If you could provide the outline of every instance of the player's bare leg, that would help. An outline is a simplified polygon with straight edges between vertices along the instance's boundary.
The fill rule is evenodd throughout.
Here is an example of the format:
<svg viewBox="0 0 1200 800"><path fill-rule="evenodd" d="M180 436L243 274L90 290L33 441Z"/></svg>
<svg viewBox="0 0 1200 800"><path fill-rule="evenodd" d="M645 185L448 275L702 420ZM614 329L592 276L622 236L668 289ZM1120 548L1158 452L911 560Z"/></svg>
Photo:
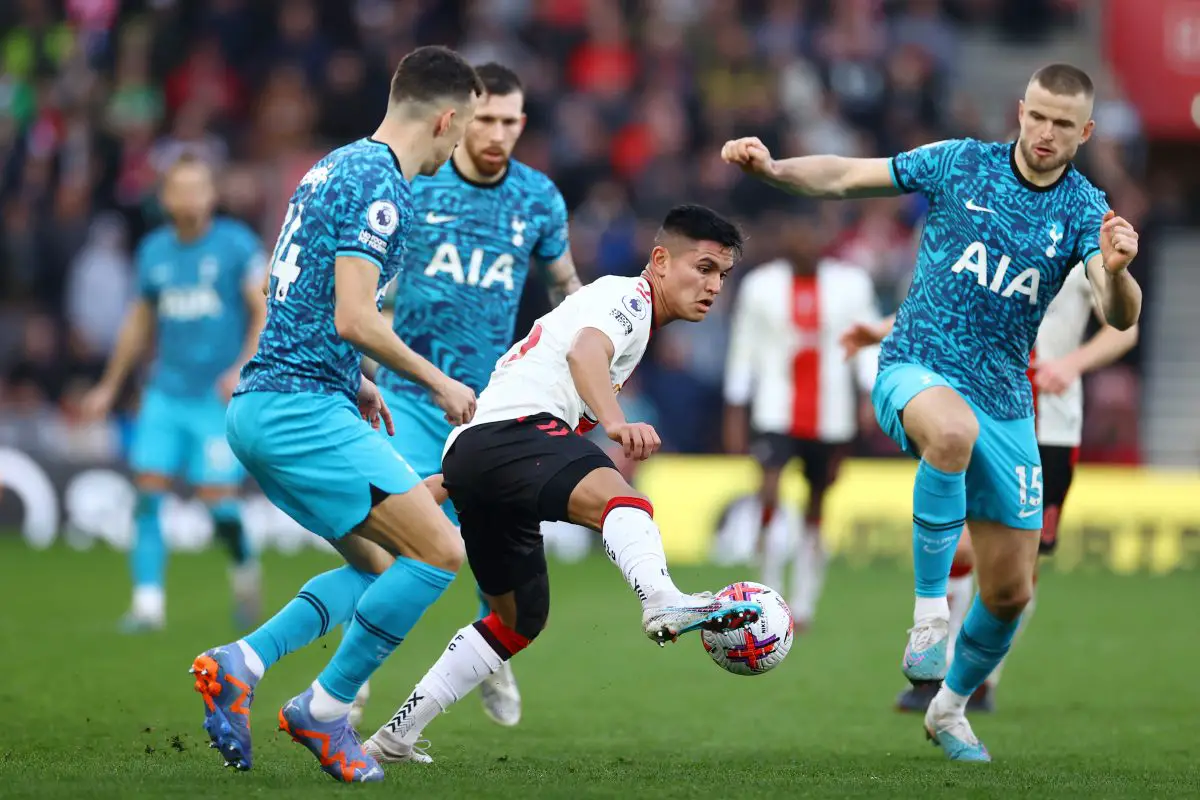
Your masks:
<svg viewBox="0 0 1200 800"><path fill-rule="evenodd" d="M914 489L913 543L915 590L914 622L902 663L902 672L915 685L943 680L947 669L946 652L949 622L947 584L951 563L965 521L966 501L965 474L979 431L979 423L969 405L957 392L947 386L933 386L917 395L903 408L903 426L906 434L922 457L917 473Z"/></svg>
<svg viewBox="0 0 1200 800"><path fill-rule="evenodd" d="M785 589L784 582L784 566L790 537L779 536L775 535L779 502L779 486L782 472L781 468L765 465L762 469L758 494L758 501L761 514L754 551L760 562L760 573L762 583L782 593Z"/></svg>
<svg viewBox="0 0 1200 800"><path fill-rule="evenodd" d="M811 627L824 583L827 563L827 558L821 534L821 521L825 499L830 483L813 479L810 483L808 496L803 515L803 526L794 556L789 605L795 617L796 632L800 634L808 631Z"/></svg>
<svg viewBox="0 0 1200 800"><path fill-rule="evenodd" d="M956 643L956 657L943 684L926 712L925 725L927 736L943 748L952 760L991 761L988 752L975 736L964 714L970 697L984 682L1008 652L1022 613L1032 596L1039 537L1038 531L1014 529L991 521L972 520L971 527L979 586L979 593L972 605Z"/></svg>
<svg viewBox="0 0 1200 800"><path fill-rule="evenodd" d="M652 506L646 498L635 491L614 468L600 468L588 474L571 493L568 510L571 521L602 532L606 554L620 570L641 602L643 610L643 630L650 639L662 645L677 638L680 634L699 629L719 631L740 628L757 620L759 607L756 603L720 599L709 593L691 595L681 592L670 577L659 530L652 517Z"/></svg>

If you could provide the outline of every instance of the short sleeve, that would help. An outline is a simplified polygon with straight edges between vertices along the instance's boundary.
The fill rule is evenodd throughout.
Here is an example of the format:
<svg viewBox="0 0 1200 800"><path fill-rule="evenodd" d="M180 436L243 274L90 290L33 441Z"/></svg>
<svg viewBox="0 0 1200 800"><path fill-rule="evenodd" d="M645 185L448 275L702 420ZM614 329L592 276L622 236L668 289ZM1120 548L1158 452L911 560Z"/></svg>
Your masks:
<svg viewBox="0 0 1200 800"><path fill-rule="evenodd" d="M1076 254L1085 265L1095 255L1100 254L1100 230L1103 222L1103 218L1109 208L1106 198L1102 192L1093 189L1084 200L1082 211L1080 215L1081 223L1080 236L1076 246Z"/></svg>
<svg viewBox="0 0 1200 800"><path fill-rule="evenodd" d="M243 232L239 257L242 261L241 268L241 281L243 285L257 287L261 285L266 269L267 259L261 241L249 228L244 228Z"/></svg>
<svg viewBox="0 0 1200 800"><path fill-rule="evenodd" d="M553 262L562 256L569 249L569 229L567 209L560 192L552 186L548 213L543 223L533 255L540 263L547 264Z"/></svg>
<svg viewBox="0 0 1200 800"><path fill-rule="evenodd" d="M137 288L139 296L144 299L153 300L157 297L158 289L153 279L153 265L147 240L143 240L136 250L135 257L135 263L137 275Z"/></svg>
<svg viewBox="0 0 1200 800"><path fill-rule="evenodd" d="M383 270L385 258L403 248L403 240L412 218L411 203L411 192L406 185L399 185L393 175L386 175L376 169L357 173L347 168L343 169L339 180L330 182L331 192L341 194L342 209L337 221L336 256L346 255L364 258Z"/></svg>
<svg viewBox="0 0 1200 800"><path fill-rule="evenodd" d="M612 279L612 285L592 284L598 291L594 297L583 297L584 289L575 294L581 301L582 309L578 329L595 328L605 333L614 345L613 362L634 348L645 338L645 332L650 328L651 301L647 296L638 291L640 284L632 284L622 279Z"/></svg>
<svg viewBox="0 0 1200 800"><path fill-rule="evenodd" d="M898 189L905 193L918 192L930 197L939 192L942 186L951 178L954 165L958 157L967 145L967 140L944 140L925 145L896 155L890 161L890 168L893 182Z"/></svg>

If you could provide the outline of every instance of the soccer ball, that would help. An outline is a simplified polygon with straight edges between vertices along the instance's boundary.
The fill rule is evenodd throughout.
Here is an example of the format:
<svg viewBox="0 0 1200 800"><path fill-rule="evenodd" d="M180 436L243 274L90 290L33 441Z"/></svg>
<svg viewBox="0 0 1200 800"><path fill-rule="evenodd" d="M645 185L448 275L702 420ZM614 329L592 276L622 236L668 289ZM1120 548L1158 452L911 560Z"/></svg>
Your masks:
<svg viewBox="0 0 1200 800"><path fill-rule="evenodd" d="M789 607L778 593L763 584L747 581L730 584L719 593L719 597L758 602L763 607L758 622L740 629L724 632L700 631L703 646L715 663L727 671L739 675L760 675L777 667L787 655L793 642L794 625Z"/></svg>

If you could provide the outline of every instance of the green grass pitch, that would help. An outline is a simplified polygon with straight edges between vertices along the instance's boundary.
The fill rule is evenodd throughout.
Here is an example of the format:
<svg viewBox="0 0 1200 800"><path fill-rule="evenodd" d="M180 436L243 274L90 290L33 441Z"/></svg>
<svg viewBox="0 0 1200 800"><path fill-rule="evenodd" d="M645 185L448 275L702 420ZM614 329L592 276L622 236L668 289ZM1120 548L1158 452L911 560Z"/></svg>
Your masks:
<svg viewBox="0 0 1200 800"><path fill-rule="evenodd" d="M5 667L0 699L0 797L322 797L353 790L394 797L626 797L669 798L855 797L1054 798L1179 797L1200 795L1200 679L1200 580L1187 572L1159 578L1080 572L1043 575L1036 618L1007 668L996 715L975 717L976 729L997 759L992 765L953 765L924 740L919 718L890 710L902 682L898 666L910 613L910 577L895 567L832 567L816 630L796 643L787 661L771 675L748 678L725 674L709 661L694 635L661 650L641 636L637 603L614 569L601 558L551 568L553 602L549 630L515 665L526 702L523 723L509 731L490 724L473 695L429 727L434 765L391 767L381 787L342 787L321 774L309 754L274 730L279 705L310 682L338 643L338 634L282 661L261 683L254 706L255 769L247 774L222 769L200 726L202 711L186 670L197 651L232 639L224 561L219 552L175 557L170 566L168 632L139 638L121 637L113 629L129 598L124 557L106 550L34 552L9 536L0 541L0 647ZM427 615L374 680L369 730L387 718L456 630L475 612L469 573ZM309 551L297 556L270 555L265 562L269 607L283 603L311 575L335 562ZM676 569L675 578L687 590L714 589L750 573L699 567Z"/></svg>

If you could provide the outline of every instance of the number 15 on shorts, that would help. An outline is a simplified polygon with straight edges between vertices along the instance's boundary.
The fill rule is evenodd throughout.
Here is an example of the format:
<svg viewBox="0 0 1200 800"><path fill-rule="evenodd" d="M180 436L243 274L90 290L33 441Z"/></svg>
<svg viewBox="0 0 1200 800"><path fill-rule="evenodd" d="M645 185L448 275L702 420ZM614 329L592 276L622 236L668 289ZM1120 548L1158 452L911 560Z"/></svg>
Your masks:
<svg viewBox="0 0 1200 800"><path fill-rule="evenodd" d="M1035 509L1039 508L1042 504L1043 497L1042 466L1028 466L1022 465L1015 467L1019 490L1019 505L1023 508L1029 507ZM1023 511L1021 516L1028 516Z"/></svg>

